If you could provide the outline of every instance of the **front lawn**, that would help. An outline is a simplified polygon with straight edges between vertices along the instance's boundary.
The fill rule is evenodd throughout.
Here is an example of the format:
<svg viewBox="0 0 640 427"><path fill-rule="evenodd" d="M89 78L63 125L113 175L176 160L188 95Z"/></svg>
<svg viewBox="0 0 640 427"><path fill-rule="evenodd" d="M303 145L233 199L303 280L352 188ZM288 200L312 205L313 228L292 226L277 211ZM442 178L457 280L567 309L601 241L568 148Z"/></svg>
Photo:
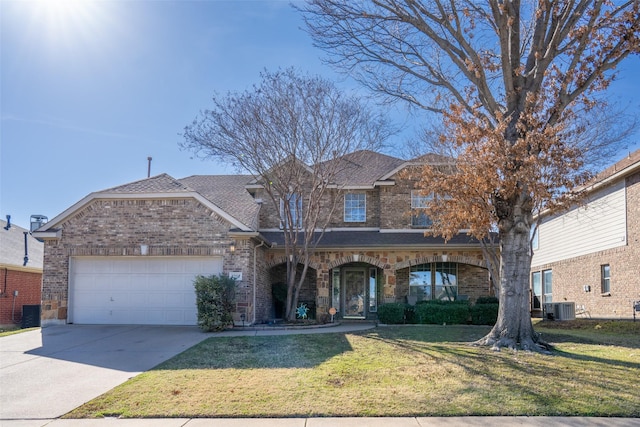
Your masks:
<svg viewBox="0 0 640 427"><path fill-rule="evenodd" d="M360 333L219 338L215 336L67 414L68 419L110 416L133 417L288 417L367 416L554 415L640 417L640 394L637 387L640 374L640 323L577 321L573 322L539 322L535 329L556 348L551 356L504 350L500 352L468 345L488 332L489 327L416 325L378 328Z"/></svg>

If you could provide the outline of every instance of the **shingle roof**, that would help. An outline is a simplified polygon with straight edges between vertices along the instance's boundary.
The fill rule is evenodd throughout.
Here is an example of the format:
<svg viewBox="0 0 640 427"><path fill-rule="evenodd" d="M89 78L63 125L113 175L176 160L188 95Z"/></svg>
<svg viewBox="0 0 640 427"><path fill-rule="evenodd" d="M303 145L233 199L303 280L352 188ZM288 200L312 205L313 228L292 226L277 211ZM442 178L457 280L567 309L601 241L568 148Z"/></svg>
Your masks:
<svg viewBox="0 0 640 427"><path fill-rule="evenodd" d="M104 190L97 192L100 193L142 193L165 192L189 192L194 190L165 173L159 175Z"/></svg>
<svg viewBox="0 0 640 427"><path fill-rule="evenodd" d="M361 150L343 156L330 162L339 162L338 168L339 172L335 178L335 183L339 185L358 186L371 186L383 176L404 164L405 160L367 150Z"/></svg>
<svg viewBox="0 0 640 427"><path fill-rule="evenodd" d="M156 176L129 183L97 192L98 197L101 193L132 194L157 193L198 193L226 213L252 229L256 229L257 225L259 206L245 189L245 185L250 181L251 176L243 175L196 175L181 179L175 179L168 174L164 173Z"/></svg>
<svg viewBox="0 0 640 427"><path fill-rule="evenodd" d="M29 231L11 223L9 230L5 230L7 222L0 219L0 265L23 267L25 252L24 237L24 233ZM44 244L28 234L27 239L28 262L26 267L42 270L43 266L43 258Z"/></svg>
<svg viewBox="0 0 640 427"><path fill-rule="evenodd" d="M244 187L253 177L246 175L195 175L177 180L188 188L192 188L224 211L233 216L244 224L253 229L257 228L258 215L260 207Z"/></svg>

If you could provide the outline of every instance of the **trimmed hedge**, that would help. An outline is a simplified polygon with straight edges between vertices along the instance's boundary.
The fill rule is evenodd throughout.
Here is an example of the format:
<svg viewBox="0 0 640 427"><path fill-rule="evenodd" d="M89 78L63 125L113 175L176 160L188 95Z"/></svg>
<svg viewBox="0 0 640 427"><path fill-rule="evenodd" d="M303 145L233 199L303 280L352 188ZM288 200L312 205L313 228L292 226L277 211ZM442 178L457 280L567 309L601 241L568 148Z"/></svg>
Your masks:
<svg viewBox="0 0 640 427"><path fill-rule="evenodd" d="M378 308L378 319L380 323L387 324L401 324L405 322L405 310L408 305L401 303L387 303L385 304L381 304Z"/></svg>
<svg viewBox="0 0 640 427"><path fill-rule="evenodd" d="M426 324L467 324L470 316L470 306L468 301L447 301L434 300L430 301L422 301L416 304L415 309L415 315L417 323Z"/></svg>
<svg viewBox="0 0 640 427"><path fill-rule="evenodd" d="M498 300L494 297L479 297L475 305L470 305L469 301L452 301L430 300L417 302L415 306L402 303L388 303L378 306L378 321L385 324L458 324L493 325L497 321L498 311Z"/></svg>
<svg viewBox="0 0 640 427"><path fill-rule="evenodd" d="M476 304L471 309L471 320L473 325L494 325L497 321L499 305L499 298L492 296L486 296L477 298Z"/></svg>
<svg viewBox="0 0 640 427"><path fill-rule="evenodd" d="M476 304L497 304L499 303L499 299L497 297L493 296L485 296L483 297L479 297L476 302Z"/></svg>

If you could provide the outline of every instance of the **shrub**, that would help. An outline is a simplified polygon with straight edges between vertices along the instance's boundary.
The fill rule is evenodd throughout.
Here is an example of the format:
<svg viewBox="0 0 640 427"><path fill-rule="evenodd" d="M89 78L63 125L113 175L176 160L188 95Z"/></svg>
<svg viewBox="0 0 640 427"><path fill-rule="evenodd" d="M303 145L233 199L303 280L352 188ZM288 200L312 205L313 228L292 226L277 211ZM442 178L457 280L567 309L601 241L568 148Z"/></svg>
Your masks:
<svg viewBox="0 0 640 427"><path fill-rule="evenodd" d="M380 323L387 324L400 324L404 323L405 317L405 309L406 305L402 303L387 303L379 306L378 309L378 319Z"/></svg>
<svg viewBox="0 0 640 427"><path fill-rule="evenodd" d="M405 323L410 324L414 324L418 323L417 317L415 313L415 306L409 304L405 304L404 319Z"/></svg>
<svg viewBox="0 0 640 427"><path fill-rule="evenodd" d="M477 325L493 325L497 322L499 303L477 303L471 307L471 314L472 324Z"/></svg>
<svg viewBox="0 0 640 427"><path fill-rule="evenodd" d="M197 276L194 282L196 296L198 315L198 324L201 329L207 332L214 331L219 331L233 323L232 313L235 296L235 280L226 275L213 275L211 276Z"/></svg>
<svg viewBox="0 0 640 427"><path fill-rule="evenodd" d="M467 324L469 317L469 305L468 301L447 301L434 300L418 302L415 307L415 315L418 323L425 324Z"/></svg>
<svg viewBox="0 0 640 427"><path fill-rule="evenodd" d="M499 299L497 297L493 296L482 296L477 299L476 304L497 304L499 303Z"/></svg>

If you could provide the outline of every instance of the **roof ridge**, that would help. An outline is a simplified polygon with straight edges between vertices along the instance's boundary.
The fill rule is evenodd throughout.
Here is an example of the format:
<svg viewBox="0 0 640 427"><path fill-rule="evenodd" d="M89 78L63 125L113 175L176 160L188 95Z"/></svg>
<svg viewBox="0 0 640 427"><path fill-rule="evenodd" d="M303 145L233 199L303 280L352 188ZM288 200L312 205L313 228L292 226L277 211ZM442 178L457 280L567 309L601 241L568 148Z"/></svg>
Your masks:
<svg viewBox="0 0 640 427"><path fill-rule="evenodd" d="M166 173L162 173L154 176L141 179L102 190L95 192L98 193L107 193L134 187L142 183L147 182L151 183L162 179L166 179L173 183L180 185L184 191L194 192L195 190L184 183L183 183Z"/></svg>

